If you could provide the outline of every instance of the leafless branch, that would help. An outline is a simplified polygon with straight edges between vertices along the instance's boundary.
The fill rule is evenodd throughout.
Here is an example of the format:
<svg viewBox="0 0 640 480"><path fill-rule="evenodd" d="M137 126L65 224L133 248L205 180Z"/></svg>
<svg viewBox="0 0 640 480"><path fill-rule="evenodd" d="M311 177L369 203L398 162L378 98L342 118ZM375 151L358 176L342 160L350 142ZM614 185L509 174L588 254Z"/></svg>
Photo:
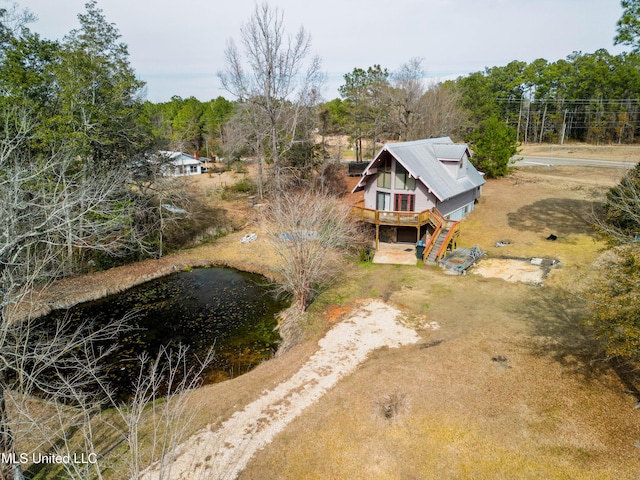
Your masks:
<svg viewBox="0 0 640 480"><path fill-rule="evenodd" d="M288 294L293 298L292 310L289 315L291 322L297 323L311 301L318 292L341 273L343 255L360 246L360 234L357 224L349 214L349 206L330 195L308 191L285 192L271 199L264 213L264 224L274 251L279 259L277 270L277 291ZM290 327L281 325L281 334L285 345L291 341L283 330Z"/></svg>

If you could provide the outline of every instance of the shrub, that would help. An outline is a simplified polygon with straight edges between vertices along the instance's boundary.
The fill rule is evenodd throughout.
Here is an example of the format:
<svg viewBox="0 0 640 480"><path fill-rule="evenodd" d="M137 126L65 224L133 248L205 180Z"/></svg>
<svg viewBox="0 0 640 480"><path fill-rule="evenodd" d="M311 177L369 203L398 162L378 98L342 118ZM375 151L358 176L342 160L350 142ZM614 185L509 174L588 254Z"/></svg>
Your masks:
<svg viewBox="0 0 640 480"><path fill-rule="evenodd" d="M229 199L238 194L245 195L254 195L257 191L257 187L255 183L248 177L244 177L239 181L235 183L230 185L226 185L223 190L222 195L223 200Z"/></svg>
<svg viewBox="0 0 640 480"><path fill-rule="evenodd" d="M612 188L608 191L604 217L602 224L603 230L621 243L631 240L637 240L637 237L640 232L640 163L627 172L618 185Z"/></svg>

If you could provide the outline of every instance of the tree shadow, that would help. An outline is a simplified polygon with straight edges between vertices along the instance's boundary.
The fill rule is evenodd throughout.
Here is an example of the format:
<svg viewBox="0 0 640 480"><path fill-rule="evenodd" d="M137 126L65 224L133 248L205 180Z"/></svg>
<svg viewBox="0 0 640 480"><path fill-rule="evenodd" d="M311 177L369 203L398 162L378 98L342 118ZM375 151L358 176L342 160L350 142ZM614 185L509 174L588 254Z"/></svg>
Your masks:
<svg viewBox="0 0 640 480"><path fill-rule="evenodd" d="M593 226L596 218L598 218L604 204L600 202L561 198L550 198L537 201L531 204L522 207L515 212L508 213L508 222L510 227L522 231L552 231L556 234L564 235L575 234L586 234L596 237L597 233Z"/></svg>
<svg viewBox="0 0 640 480"><path fill-rule="evenodd" d="M534 356L541 357L551 357L565 369L586 378L591 378L599 373L605 362L595 361L601 357L602 348L589 332L583 320L588 316L588 307L586 301L561 289L548 287L543 289L533 290L533 294L525 299L521 311L527 319L531 329L531 334L528 346Z"/></svg>
<svg viewBox="0 0 640 480"><path fill-rule="evenodd" d="M614 371L626 388L625 393L631 394L640 402L640 394L638 388L640 378L638 370L617 360L608 360L604 353L603 345L596 339L585 321L589 314L589 305L586 300L559 288L546 287L538 290L524 300L520 312L524 313L531 328L531 335L525 345L535 357L550 357L564 369L590 383L596 383Z"/></svg>

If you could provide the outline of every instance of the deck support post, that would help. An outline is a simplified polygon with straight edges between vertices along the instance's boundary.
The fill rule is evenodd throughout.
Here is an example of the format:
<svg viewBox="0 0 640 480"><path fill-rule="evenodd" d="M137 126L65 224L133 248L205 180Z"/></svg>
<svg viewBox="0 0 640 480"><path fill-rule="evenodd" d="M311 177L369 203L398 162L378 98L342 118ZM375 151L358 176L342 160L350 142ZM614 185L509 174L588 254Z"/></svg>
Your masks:
<svg viewBox="0 0 640 480"><path fill-rule="evenodd" d="M376 231L375 242L375 246L376 252L379 248L379 224L376 224Z"/></svg>

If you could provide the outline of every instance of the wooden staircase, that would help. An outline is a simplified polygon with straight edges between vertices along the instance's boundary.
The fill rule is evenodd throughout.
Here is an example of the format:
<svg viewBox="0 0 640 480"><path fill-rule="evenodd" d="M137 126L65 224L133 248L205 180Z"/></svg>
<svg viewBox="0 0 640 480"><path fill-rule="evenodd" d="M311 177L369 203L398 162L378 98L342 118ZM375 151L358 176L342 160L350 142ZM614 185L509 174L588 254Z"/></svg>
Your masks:
<svg viewBox="0 0 640 480"><path fill-rule="evenodd" d="M437 265L439 258L439 253L443 245L449 234L449 229L440 229L438 235L433 244L433 246L430 250L428 256L424 259L424 263L430 265Z"/></svg>
<svg viewBox="0 0 640 480"><path fill-rule="evenodd" d="M459 233L459 222L446 219L436 208L432 208L432 218L435 229L431 237L427 243L424 254L424 263L431 265L438 265L439 261L445 255L447 248L451 245L455 245L455 241Z"/></svg>

